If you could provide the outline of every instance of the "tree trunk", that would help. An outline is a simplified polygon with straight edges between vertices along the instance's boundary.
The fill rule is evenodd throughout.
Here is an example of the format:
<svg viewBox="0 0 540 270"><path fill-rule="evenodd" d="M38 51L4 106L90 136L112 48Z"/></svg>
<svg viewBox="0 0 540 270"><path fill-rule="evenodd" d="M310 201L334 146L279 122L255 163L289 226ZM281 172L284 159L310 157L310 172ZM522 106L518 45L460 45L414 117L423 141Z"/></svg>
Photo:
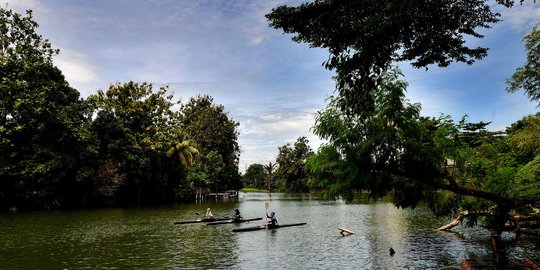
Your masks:
<svg viewBox="0 0 540 270"><path fill-rule="evenodd" d="M490 225L490 230L491 234L490 239L490 244L494 254L494 260L496 264L501 265L506 265L507 261L505 249L504 244L500 237L501 233L505 230L506 219L507 220L508 209L506 205L498 205L497 210L493 216L493 220ZM463 220L465 218L472 215L490 215L487 213L471 213L467 210L459 213L457 217L451 222L437 229L439 231L447 231L456 226L460 224Z"/></svg>
<svg viewBox="0 0 540 270"><path fill-rule="evenodd" d="M496 264L501 265L507 265L507 259L504 242L501 239L500 235L502 231L497 229L493 229L492 231L491 229L491 240L490 238L491 247L494 253L494 260Z"/></svg>
<svg viewBox="0 0 540 270"><path fill-rule="evenodd" d="M448 224L441 227L436 230L441 231L445 231L449 230L454 227L460 224L461 224L462 220L470 214L468 210L466 210L464 211L459 213L458 217Z"/></svg>
<svg viewBox="0 0 540 270"><path fill-rule="evenodd" d="M499 203L496 208L495 214L491 224L491 243L492 249L494 253L495 258L495 262L500 265L507 265L507 260L504 243L501 239L501 234L505 229L506 223L508 219L510 210L513 207L509 204L505 203Z"/></svg>

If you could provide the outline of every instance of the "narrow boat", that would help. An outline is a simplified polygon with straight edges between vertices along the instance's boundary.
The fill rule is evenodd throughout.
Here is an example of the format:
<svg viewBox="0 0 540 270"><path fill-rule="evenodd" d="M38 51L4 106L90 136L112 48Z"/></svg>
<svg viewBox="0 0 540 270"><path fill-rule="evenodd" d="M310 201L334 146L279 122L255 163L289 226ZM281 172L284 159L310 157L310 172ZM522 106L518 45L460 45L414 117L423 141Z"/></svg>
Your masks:
<svg viewBox="0 0 540 270"><path fill-rule="evenodd" d="M229 219L226 221L218 221L207 223L207 225L218 225L222 224L239 223L247 222L251 221L262 220L262 216L261 218L242 219L239 220L235 219Z"/></svg>
<svg viewBox="0 0 540 270"><path fill-rule="evenodd" d="M233 229L232 231L235 232L241 232L252 231L270 229L276 229L285 227L300 226L308 224L306 223L293 223L293 224L273 225L262 225L250 227Z"/></svg>
<svg viewBox="0 0 540 270"><path fill-rule="evenodd" d="M208 222L223 221L231 219L229 218L201 218L203 219L192 220L184 221L174 222L175 225L182 224L199 223Z"/></svg>

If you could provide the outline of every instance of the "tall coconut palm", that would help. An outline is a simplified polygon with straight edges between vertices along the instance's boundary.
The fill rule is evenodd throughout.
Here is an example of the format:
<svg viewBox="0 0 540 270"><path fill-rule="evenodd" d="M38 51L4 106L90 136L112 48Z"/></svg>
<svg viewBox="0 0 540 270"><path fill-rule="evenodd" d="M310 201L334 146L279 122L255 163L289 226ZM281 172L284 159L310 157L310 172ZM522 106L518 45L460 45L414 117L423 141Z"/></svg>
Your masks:
<svg viewBox="0 0 540 270"><path fill-rule="evenodd" d="M174 143L172 147L167 150L166 154L169 158L174 157L178 158L181 166L181 172L185 171L190 166L193 164L193 156L199 154L199 151L193 146L193 142L190 140L185 140L183 141Z"/></svg>
<svg viewBox="0 0 540 270"><path fill-rule="evenodd" d="M268 165L264 165L264 169L266 170L268 174L267 175L267 188L268 192L271 192L272 180L272 176L273 170L277 167L277 163L268 162L270 163Z"/></svg>

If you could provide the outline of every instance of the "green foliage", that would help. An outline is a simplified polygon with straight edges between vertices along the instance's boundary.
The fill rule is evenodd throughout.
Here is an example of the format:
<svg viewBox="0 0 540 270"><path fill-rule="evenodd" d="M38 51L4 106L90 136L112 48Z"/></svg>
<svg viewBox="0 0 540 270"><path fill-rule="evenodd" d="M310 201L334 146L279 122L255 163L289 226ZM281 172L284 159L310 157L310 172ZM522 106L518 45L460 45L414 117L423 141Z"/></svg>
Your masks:
<svg viewBox="0 0 540 270"><path fill-rule="evenodd" d="M38 23L33 20L32 11L28 10L25 17L20 14L4 8L0 7L0 62L5 63L19 64L23 62L29 63L51 63L54 55L58 54L59 50L52 47L49 41L37 33Z"/></svg>
<svg viewBox="0 0 540 270"><path fill-rule="evenodd" d="M512 92L516 92L522 88L531 100L540 102L540 23L535 25L530 33L524 37L525 47L527 58L526 63L521 67L517 68L515 72L510 79L507 80L507 91Z"/></svg>
<svg viewBox="0 0 540 270"><path fill-rule="evenodd" d="M535 207L540 207L540 203L538 199L540 196L540 155L520 168L516 173L515 178L515 185L512 189L517 196L527 199L536 199L536 203Z"/></svg>
<svg viewBox="0 0 540 270"><path fill-rule="evenodd" d="M206 183L216 190L239 189L242 185L240 176L238 170L238 165L240 150L237 142L238 138L238 133L237 128L239 124L233 120L229 118L222 105L215 105L212 98L208 96L199 96L190 100L185 104L183 104L180 110L181 114L180 120L183 128L188 136L196 142L196 146L200 153L200 157L197 166L202 168L197 170L204 172L207 178L202 182Z"/></svg>
<svg viewBox="0 0 540 270"><path fill-rule="evenodd" d="M459 211L467 210L478 215L472 215L467 218L467 224L472 225L481 224L495 229L508 221L508 214L512 212L526 214L532 213L531 205L538 205L540 198L534 177L534 156L528 155L526 159L515 143L518 135L527 138L535 137L537 133L534 126L529 124L538 120L538 116L527 116L512 125L507 131L506 135L496 132L489 132L483 128L467 128L473 126L486 126L482 122L474 124L465 124L464 120L454 126L458 129L451 137L454 144L451 154L446 156L453 162L446 166L448 185L439 187L457 194L448 199L439 200L431 206L435 213L452 215ZM527 145L525 149L535 149L534 142L533 145ZM523 142L523 146L536 140ZM526 208L530 212L523 212Z"/></svg>
<svg viewBox="0 0 540 270"><path fill-rule="evenodd" d="M350 199L355 191L369 190L371 197L376 198L382 197L397 188L405 192L415 190L422 196L415 198L410 197L411 202L399 197L397 205L402 206L414 205L416 201L432 195L427 193L422 195L421 183L415 184L406 178L413 177L420 181L435 181L439 177L436 170L442 161L442 157L431 149L435 144L434 138L431 134L435 130L428 130L435 125L434 121L418 121L420 105L405 103L404 94L406 83L398 80L399 72L395 69L381 74L379 85L371 91L372 97L375 102L375 111L364 118L346 113L339 108L337 98L331 98L328 107L317 115L314 133L329 141L308 164L313 177L309 183L314 187L322 187L329 184L327 196L342 195Z"/></svg>
<svg viewBox="0 0 540 270"><path fill-rule="evenodd" d="M486 225L506 223L509 211L521 209L529 204L538 205L540 199L538 188L538 161L535 155L538 150L538 122L540 114L526 117L513 125L506 136L498 132L490 132L486 130L487 123L468 123L465 116L458 124L445 115L437 119L420 117L418 104L407 104L403 94L406 84L398 79L399 73L396 69L383 72L376 88L371 91L375 102L373 114L364 114L365 118L342 111L335 98L330 98L328 107L317 115L314 132L328 141L306 164L311 177L309 184L311 188L323 190L327 199L341 196L350 200L356 192L368 191L371 198L380 198L391 193L395 205L401 207L413 207L424 200L436 214L451 214L463 209L482 214L470 216L467 221L472 225L482 222ZM449 195L441 198L442 190L447 190Z"/></svg>
<svg viewBox="0 0 540 270"><path fill-rule="evenodd" d="M247 169L244 175L243 176L243 181L244 187L247 187L259 189L263 189L265 185L265 180L268 175L264 165L255 163L257 164L251 164Z"/></svg>
<svg viewBox="0 0 540 270"><path fill-rule="evenodd" d="M539 144L538 135L540 124L540 114L527 116L513 124L507 131L505 137L496 132L477 131L473 132L461 132L456 140L465 143L459 149L460 166L454 169L452 174L461 185L473 189L477 189L493 193L505 198L522 202L515 204L532 203L537 203L540 199L537 182L539 178L536 171ZM471 138L480 143L469 144Z"/></svg>
<svg viewBox="0 0 540 270"><path fill-rule="evenodd" d="M457 124L445 115L437 119L419 117L420 104L408 104L404 97L406 82L399 80L400 72L390 66L397 61L410 61L414 68L427 67L432 64L444 67L455 61L470 64L486 56L487 48L470 48L465 43L466 36L482 38L477 29L486 28L498 21L500 15L492 11L494 7L485 0L448 1L364 0L341 1L337 0L317 0L295 7L279 6L266 16L271 26L292 34L294 42L307 42L312 47L328 48L330 55L324 66L328 69L336 71L336 97L330 97L328 107L317 115L313 133L328 141L306 164L310 174L310 187L324 190L328 197L343 196L349 200L356 191L368 191L371 198L378 198L392 193L395 206L412 207L425 200L435 213L451 214L464 209L476 213L467 218L470 225L481 222L499 232L507 221L511 212L526 209L540 201L537 190L538 123L538 115L521 120L512 127L506 136L499 132L490 132L485 128L489 123L467 123L465 117ZM511 92L523 87L532 99L537 99L538 48L537 27L525 38L529 61L524 68L519 69L509 83ZM499 0L496 3L509 7L519 1ZM286 154L292 152L289 147L279 151Z"/></svg>
<svg viewBox="0 0 540 270"><path fill-rule="evenodd" d="M192 155L198 153L180 129L179 114L170 109L178 103L172 101L172 95L167 95L167 88L161 88L154 92L151 84L130 82L123 84L111 85L107 91L100 90L94 95L89 96L88 100L94 105L97 115L92 124L92 131L96 136L99 142L99 170L113 160L117 165L115 175L126 175L126 180L115 185L101 181L94 183L97 196L104 186L114 186L113 194L117 203L128 205L158 203L173 201L179 191L179 186L184 186L185 171L192 162Z"/></svg>
<svg viewBox="0 0 540 270"><path fill-rule="evenodd" d="M167 157L171 158L172 157L177 157L180 163L182 169L185 170L190 166L193 164L193 156L199 153L198 152L198 151L195 147L191 146L192 142L188 140L180 142L173 143L175 144L166 152Z"/></svg>
<svg viewBox="0 0 540 270"><path fill-rule="evenodd" d="M86 130L89 120L89 106L79 99L79 93L69 86L60 70L52 64L52 57L59 51L52 48L50 43L36 32L37 25L29 11L26 17L12 11L0 8L0 169L0 205L12 204L20 208L53 208L61 206L77 206L84 202L87 182L93 173L93 162L95 151L92 137Z"/></svg>
<svg viewBox="0 0 540 270"><path fill-rule="evenodd" d="M374 199L392 192L396 206L413 207L420 201L427 201L434 211L442 212L459 206L473 210L495 210L494 223L504 224L506 214L515 206L531 202L527 200L512 201L518 194L514 190L516 172L523 170L523 179L531 178L530 169L521 168L530 160L536 146L533 133L525 132L521 141L514 136L503 137L500 133L489 132L484 128L490 123L454 123L447 117L432 119L419 117L419 104L409 104L404 98L406 83L398 80L399 72L388 67L393 61L410 61L414 67L426 67L432 63L445 67L454 61L470 64L486 55L487 48L470 48L465 45L465 35L482 38L477 28L487 28L499 20L499 16L486 1L412 1L390 0L381 1L361 0L346 1L318 0L296 7L279 6L266 16L272 27L294 34L293 41L309 43L313 47L328 48L330 56L324 67L336 70L336 83L337 97L330 97L328 107L317 115L314 133L329 141L307 164L311 174L310 187L325 189L328 197L340 195L350 198L355 191L367 190ZM439 205L437 193L441 189L460 195L447 201L449 206ZM508 7L512 6L514 1L496 1ZM537 47L535 42L530 35L528 48ZM528 146L516 148L517 142L524 142Z"/></svg>
<svg viewBox="0 0 540 270"><path fill-rule="evenodd" d="M350 182L351 178L346 177L348 166L336 148L329 145L323 145L318 149L317 153L309 157L306 161L306 170L308 171L309 179L307 184L310 189L319 190L327 190L323 193L323 197L327 199L331 199L343 194L341 190L353 190ZM352 192L344 195L351 199L352 199Z"/></svg>
<svg viewBox="0 0 540 270"><path fill-rule="evenodd" d="M537 135L540 134L540 113L536 113L536 115L527 116L508 127L506 132L510 135L509 140L509 147L511 147L520 163L525 163L540 155L540 136Z"/></svg>
<svg viewBox="0 0 540 270"><path fill-rule="evenodd" d="M242 188L241 191L244 192L265 192L267 191L263 189L251 188Z"/></svg>
<svg viewBox="0 0 540 270"><path fill-rule="evenodd" d="M383 67L393 59L411 61L414 67L423 67L434 63L440 66L446 66L453 61L465 62L469 64L486 56L487 48L470 48L465 45L465 35L481 38L481 34L476 31L477 28L489 28L490 24L499 21L499 14L492 12L488 1L437 1L427 0L419 1L389 0L380 1L366 0L343 1L327 0L317 0L310 3L305 3L297 7L279 6L266 15L272 27L283 29L285 33L294 33L293 41L306 42L315 47L321 47L330 49L331 56L326 66L330 68L372 67L370 66Z"/></svg>
<svg viewBox="0 0 540 270"><path fill-rule="evenodd" d="M99 90L97 94L90 96L89 99L94 103L97 108L98 112L104 111L110 113L121 121L123 126L134 132L136 143L135 148L147 148L151 150L157 151L167 146L167 139L174 135L178 126L179 117L177 112L172 111L171 107L178 103L172 102L172 95L167 95L167 88L161 88L153 94L152 85L145 83L139 84L132 81L124 84L111 85L107 91Z"/></svg>
<svg viewBox="0 0 540 270"><path fill-rule="evenodd" d="M217 151L213 150L203 155L200 155L192 169L195 174L197 174L195 178L190 178L195 175L189 174L188 181L192 182L197 188L204 187L210 187L216 189L217 186L222 184L222 181L220 181L220 177L225 169L225 164L221 155Z"/></svg>
<svg viewBox="0 0 540 270"><path fill-rule="evenodd" d="M479 47L469 47L466 43L467 38L483 38L478 29L487 28L499 20L500 15L492 11L492 5L486 0L423 0L419 1L401 0L316 0L299 6L278 6L266 15L271 27L293 34L293 41L307 43L312 47L327 48L330 54L328 60L323 63L326 68L336 71L337 89L341 98L340 108L348 114L350 110L358 116L360 112L373 110L373 100L369 93L377 83L380 72L396 61L409 61L413 67L420 68L435 64L444 68L455 61L471 64L487 55L487 48ZM513 0L497 0L499 4L509 7L513 5Z"/></svg>
<svg viewBox="0 0 540 270"><path fill-rule="evenodd" d="M273 180L274 172L275 168L276 169L278 165L279 164L270 162L266 165L264 165L264 168L266 172L266 177L264 187L265 185L266 190L270 192L275 188L275 184Z"/></svg>
<svg viewBox="0 0 540 270"><path fill-rule="evenodd" d="M173 97L167 93L167 88L153 89L151 84L130 82L122 84L111 85L107 91L100 90L85 100L80 99L77 91L69 86L60 70L52 64L52 59L59 51L36 32L38 24L33 20L31 10L24 16L0 7L0 208L5 209L14 205L20 209L58 208L109 205L136 205L153 204L191 199L194 189L203 185L225 188L239 188L241 184L237 168L239 151L236 128L238 124L227 117L222 106L213 105L211 97L200 97L183 106L181 112L171 109L181 103L172 101Z"/></svg>
<svg viewBox="0 0 540 270"><path fill-rule="evenodd" d="M292 148L291 144L287 144L278 148L279 152L276 161L278 168L276 172L277 184L280 189L284 191L297 192L304 192L308 191L307 180L307 173L304 168L306 160L314 153L308 144L309 142L306 137L299 137Z"/></svg>

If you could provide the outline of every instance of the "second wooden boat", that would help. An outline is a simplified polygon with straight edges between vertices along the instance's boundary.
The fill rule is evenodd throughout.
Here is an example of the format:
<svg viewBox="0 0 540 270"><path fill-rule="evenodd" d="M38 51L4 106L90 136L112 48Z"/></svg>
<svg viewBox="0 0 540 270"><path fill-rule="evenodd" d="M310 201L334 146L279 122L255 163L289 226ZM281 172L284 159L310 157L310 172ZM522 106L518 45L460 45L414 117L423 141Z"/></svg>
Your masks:
<svg viewBox="0 0 540 270"><path fill-rule="evenodd" d="M218 221L207 223L207 225L218 225L223 224L240 223L247 222L251 221L262 220L262 217L260 218L242 219L238 220L234 219L230 219L226 221Z"/></svg>
<svg viewBox="0 0 540 270"><path fill-rule="evenodd" d="M298 226L306 225L308 223L294 223L292 224L286 224L273 226L271 225L262 225L250 227L233 229L232 231L235 232L241 232L252 231L270 229L275 229L287 227Z"/></svg>
<svg viewBox="0 0 540 270"><path fill-rule="evenodd" d="M202 218L204 219L190 220L186 221L182 221L174 222L175 225L182 224L199 223L210 222L223 221L231 219L229 218Z"/></svg>

